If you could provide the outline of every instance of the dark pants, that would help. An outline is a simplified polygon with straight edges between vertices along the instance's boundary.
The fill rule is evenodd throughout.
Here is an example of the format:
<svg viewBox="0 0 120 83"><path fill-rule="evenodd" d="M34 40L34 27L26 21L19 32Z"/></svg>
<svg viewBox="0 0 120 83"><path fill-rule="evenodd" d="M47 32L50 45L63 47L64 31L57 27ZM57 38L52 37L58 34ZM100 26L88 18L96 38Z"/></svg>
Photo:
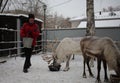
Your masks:
<svg viewBox="0 0 120 83"><path fill-rule="evenodd" d="M23 69L28 69L31 65L31 59L33 47L31 48L24 48L25 60Z"/></svg>

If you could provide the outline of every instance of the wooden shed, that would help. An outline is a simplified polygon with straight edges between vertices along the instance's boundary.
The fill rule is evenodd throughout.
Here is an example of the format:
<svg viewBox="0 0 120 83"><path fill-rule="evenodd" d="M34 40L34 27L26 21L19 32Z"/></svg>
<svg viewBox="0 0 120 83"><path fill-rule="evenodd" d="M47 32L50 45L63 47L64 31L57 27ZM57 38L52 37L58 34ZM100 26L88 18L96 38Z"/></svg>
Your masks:
<svg viewBox="0 0 120 83"><path fill-rule="evenodd" d="M28 15L22 14L0 14L0 56L5 55L13 54L12 52L19 54L20 54L20 51L22 50L18 49L22 47L21 46L20 40L21 42L20 35L20 29L24 22L26 22L28 19ZM40 32L41 32L42 24L43 21L40 19L35 18L35 22L38 24ZM41 41L41 34L38 39L38 41ZM14 51L10 51L7 49L15 49ZM42 47L36 47L40 49ZM38 43L39 46L41 43Z"/></svg>

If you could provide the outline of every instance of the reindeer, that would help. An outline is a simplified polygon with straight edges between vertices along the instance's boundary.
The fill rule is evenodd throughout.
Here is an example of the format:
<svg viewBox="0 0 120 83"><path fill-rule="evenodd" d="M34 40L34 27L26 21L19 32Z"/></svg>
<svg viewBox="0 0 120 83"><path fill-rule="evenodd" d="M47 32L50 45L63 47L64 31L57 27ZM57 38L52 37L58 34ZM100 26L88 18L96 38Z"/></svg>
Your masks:
<svg viewBox="0 0 120 83"><path fill-rule="evenodd" d="M52 51L53 53L51 58L50 56L48 60L48 57L43 59L46 60L49 64L50 61L55 60L53 61L55 65L58 65L65 61L66 61L66 65L64 69L64 71L68 71L69 69L69 62L72 54L75 53L76 49L78 51L80 51L79 42L77 43L70 38L64 38L59 44L56 49L52 48Z"/></svg>
<svg viewBox="0 0 120 83"><path fill-rule="evenodd" d="M103 61L103 65L105 73L105 81L108 81L107 70L107 63L109 68L110 69L115 70L116 73L119 77L120 75L120 53L117 47L113 41L113 40L107 37L99 38L94 36L92 37L88 36L90 37L85 37L81 39L80 44L81 50L84 57L84 66L85 68L85 63L87 58L86 57L88 56L93 57L97 57L97 61L98 65L97 66L98 70L97 81L100 82L100 73L101 65L101 61ZM84 69L84 74L86 77L85 71Z"/></svg>
<svg viewBox="0 0 120 83"><path fill-rule="evenodd" d="M64 38L59 44L57 47L53 52L52 57L49 57L49 61L47 58L46 61L50 62L51 60L55 60L53 61L55 65L60 64L65 61L66 61L66 65L64 69L62 70L64 71L68 71L69 69L69 62L71 58L72 55L75 54L80 54L81 52L80 45L79 47L80 39L82 38L75 38L77 39L69 38ZM45 61L45 58L44 59Z"/></svg>

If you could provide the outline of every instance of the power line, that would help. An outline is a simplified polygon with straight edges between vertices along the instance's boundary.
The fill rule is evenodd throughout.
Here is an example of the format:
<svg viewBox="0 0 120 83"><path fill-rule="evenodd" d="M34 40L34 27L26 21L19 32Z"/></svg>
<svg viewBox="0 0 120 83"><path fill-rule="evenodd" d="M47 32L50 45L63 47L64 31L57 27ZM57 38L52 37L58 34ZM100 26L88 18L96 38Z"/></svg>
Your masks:
<svg viewBox="0 0 120 83"><path fill-rule="evenodd" d="M39 0L40 3L44 5L47 5L45 3Z"/></svg>
<svg viewBox="0 0 120 83"><path fill-rule="evenodd" d="M8 0L6 0L6 1L1 11L2 14L8 2Z"/></svg>
<svg viewBox="0 0 120 83"><path fill-rule="evenodd" d="M16 7L15 2L13 0L9 0L11 1L11 4L13 4L14 8L17 9L20 7Z"/></svg>
<svg viewBox="0 0 120 83"><path fill-rule="evenodd" d="M24 4L25 4L27 3L23 3L22 0L19 0L20 5L23 11Z"/></svg>
<svg viewBox="0 0 120 83"><path fill-rule="evenodd" d="M51 7L49 8L51 8L63 5L68 3L72 1L73 0L68 0L66 1L61 3L53 6Z"/></svg>
<svg viewBox="0 0 120 83"><path fill-rule="evenodd" d="M20 9L21 8L19 4L19 0L16 0L16 2L18 5L18 9Z"/></svg>

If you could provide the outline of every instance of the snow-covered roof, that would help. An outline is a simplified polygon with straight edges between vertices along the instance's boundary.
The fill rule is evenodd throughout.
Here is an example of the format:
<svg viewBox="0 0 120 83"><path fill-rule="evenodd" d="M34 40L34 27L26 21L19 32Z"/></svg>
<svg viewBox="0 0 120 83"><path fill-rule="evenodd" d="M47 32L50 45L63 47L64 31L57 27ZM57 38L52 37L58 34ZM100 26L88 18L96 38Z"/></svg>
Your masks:
<svg viewBox="0 0 120 83"><path fill-rule="evenodd" d="M28 15L24 14L17 14L5 13L0 13L0 16L4 15L5 16L9 16L18 17L22 16L28 18ZM35 20L43 22L41 19L35 18Z"/></svg>
<svg viewBox="0 0 120 83"><path fill-rule="evenodd" d="M116 11L112 12L101 12L101 15L100 12L95 13L95 27L120 27L120 11ZM82 16L80 17L74 18L70 20L71 22L74 21L80 21L80 25L79 23L78 28L85 28L86 26L87 21L87 17L86 16Z"/></svg>
<svg viewBox="0 0 120 83"><path fill-rule="evenodd" d="M120 19L115 19L117 20L99 20L95 21L95 27L120 27ZM82 21L78 26L77 28L86 28L87 21Z"/></svg>
<svg viewBox="0 0 120 83"><path fill-rule="evenodd" d="M74 21L81 20L86 18L86 16L83 16L79 17L74 17L70 19L70 21Z"/></svg>
<svg viewBox="0 0 120 83"><path fill-rule="evenodd" d="M100 12L95 13L95 19L107 19L120 18L120 11L115 11L112 13L116 14L111 16L110 14L113 12L101 12L101 15ZM77 17L75 17L70 19L70 21L82 20L87 19L86 15L83 16Z"/></svg>
<svg viewBox="0 0 120 83"><path fill-rule="evenodd" d="M101 15L100 12L96 13L95 14L95 19L111 19L120 18L120 11L117 11L113 12L101 12ZM115 15L110 15L113 14Z"/></svg>

